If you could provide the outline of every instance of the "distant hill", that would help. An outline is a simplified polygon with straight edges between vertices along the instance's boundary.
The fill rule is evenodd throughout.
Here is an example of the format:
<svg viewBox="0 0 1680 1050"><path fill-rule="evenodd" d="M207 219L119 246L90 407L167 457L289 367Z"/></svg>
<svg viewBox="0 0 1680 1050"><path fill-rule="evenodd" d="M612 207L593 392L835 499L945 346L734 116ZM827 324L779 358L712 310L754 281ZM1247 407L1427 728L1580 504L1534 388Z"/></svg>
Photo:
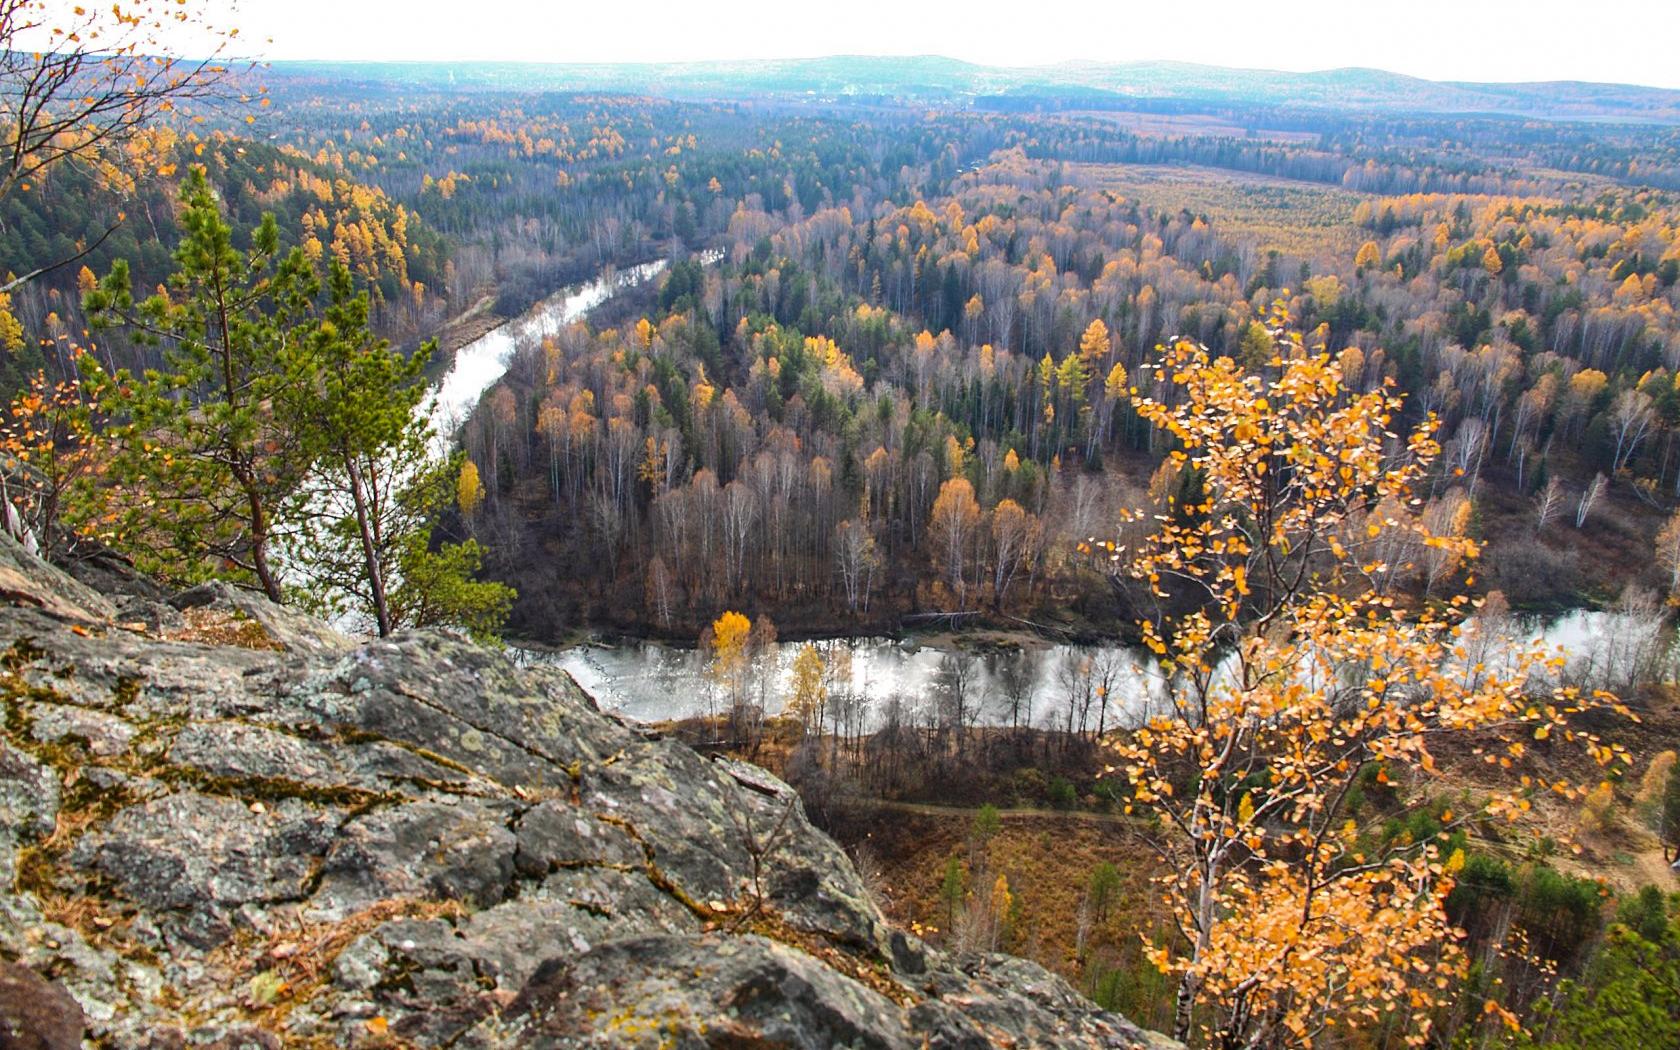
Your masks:
<svg viewBox="0 0 1680 1050"><path fill-rule="evenodd" d="M811 59L640 64L548 64L488 62L279 62L272 68L282 74L392 85L511 90L596 90L680 97L852 97L958 101L992 97L1041 98L1105 105L1155 101L1264 105L1403 113L1461 113L1561 119L1680 124L1680 91L1631 85L1563 81L1523 83L1436 82L1375 69L1351 67L1304 73L1220 67L1181 62L1070 63L1033 67L983 66L939 56L835 56Z"/></svg>

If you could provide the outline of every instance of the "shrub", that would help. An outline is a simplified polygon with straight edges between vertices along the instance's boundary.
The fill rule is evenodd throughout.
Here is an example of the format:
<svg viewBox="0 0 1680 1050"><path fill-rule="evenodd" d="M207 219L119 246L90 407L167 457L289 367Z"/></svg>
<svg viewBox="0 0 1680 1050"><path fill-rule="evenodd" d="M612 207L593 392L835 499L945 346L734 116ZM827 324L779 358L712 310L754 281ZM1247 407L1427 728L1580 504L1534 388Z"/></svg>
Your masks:
<svg viewBox="0 0 1680 1050"><path fill-rule="evenodd" d="M1051 806L1058 809L1068 809L1073 807L1077 799L1077 792L1073 784L1065 778L1057 776L1050 780L1046 796Z"/></svg>

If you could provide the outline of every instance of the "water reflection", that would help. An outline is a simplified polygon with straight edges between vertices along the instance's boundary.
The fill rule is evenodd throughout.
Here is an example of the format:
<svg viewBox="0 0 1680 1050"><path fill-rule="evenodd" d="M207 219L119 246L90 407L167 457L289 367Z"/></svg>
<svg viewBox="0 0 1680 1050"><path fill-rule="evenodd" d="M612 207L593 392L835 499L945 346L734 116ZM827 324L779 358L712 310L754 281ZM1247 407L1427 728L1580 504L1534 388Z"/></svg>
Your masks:
<svg viewBox="0 0 1680 1050"><path fill-rule="evenodd" d="M1123 646L1078 646L1030 642L1019 646L976 651L887 638L818 641L829 668L850 667L830 676L829 693L843 701L833 705L852 730L877 728L891 720L918 725L963 721L977 725L1091 730L1136 722L1165 701L1166 689L1151 653ZM1566 666L1535 685L1571 684L1620 690L1637 666L1653 667L1668 658L1669 640L1659 611L1620 608L1602 611L1579 610L1554 619L1497 615L1480 624L1473 619L1465 625L1461 643L1469 666L1480 663L1490 672L1511 669L1516 648L1532 643L1565 654ZM719 713L726 702L707 674L705 656L696 650L645 641L610 646L590 644L552 653L521 652L522 659L563 667L605 708L644 722ZM769 714L781 713L791 689L792 662L803 642L778 642L756 676L755 695Z"/></svg>
<svg viewBox="0 0 1680 1050"><path fill-rule="evenodd" d="M918 725L945 723L1094 730L1136 720L1165 691L1152 655L1132 648L1035 644L977 652L885 638L818 641L828 667L850 667L829 677L828 693L841 698L845 720L870 730L891 720ZM696 650L637 641L612 647L587 645L552 654L524 653L526 659L560 665L605 708L644 722L718 713L725 699L707 676L705 656ZM757 682L766 712L780 714L791 691L792 663L802 643L779 643L758 670Z"/></svg>

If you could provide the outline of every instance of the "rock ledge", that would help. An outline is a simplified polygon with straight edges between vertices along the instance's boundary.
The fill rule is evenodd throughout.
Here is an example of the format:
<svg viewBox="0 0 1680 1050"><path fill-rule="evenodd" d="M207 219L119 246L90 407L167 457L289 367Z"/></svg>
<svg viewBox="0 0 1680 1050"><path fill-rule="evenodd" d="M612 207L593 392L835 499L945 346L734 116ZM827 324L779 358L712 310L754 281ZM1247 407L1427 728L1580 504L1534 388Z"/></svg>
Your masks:
<svg viewBox="0 0 1680 1050"><path fill-rule="evenodd" d="M227 588L200 589L167 602L143 586L126 595L77 583L0 537L0 884L0 1016L0 1045L52 1048L90 1044L110 1048L402 1046L477 1048L618 1047L1163 1047L1175 1045L1089 1003L1040 966L1001 956L957 963L887 924L839 847L807 823L792 790L759 771L715 761L603 713L559 670L525 667L445 633L421 632L363 644ZM785 823L772 851L756 846Z"/></svg>

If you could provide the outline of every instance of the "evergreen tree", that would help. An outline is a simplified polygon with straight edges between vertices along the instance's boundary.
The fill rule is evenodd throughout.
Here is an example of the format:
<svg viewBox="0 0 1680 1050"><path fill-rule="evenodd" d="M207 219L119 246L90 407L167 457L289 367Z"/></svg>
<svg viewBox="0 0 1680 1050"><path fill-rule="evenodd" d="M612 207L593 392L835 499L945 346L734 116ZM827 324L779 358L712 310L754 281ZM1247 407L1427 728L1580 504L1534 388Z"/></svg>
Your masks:
<svg viewBox="0 0 1680 1050"><path fill-rule="evenodd" d="M348 268L336 259L328 272L329 299L321 321L310 334L311 351L298 362L303 371L288 388L288 414L308 443L306 453L321 466L288 504L287 520L297 528L288 563L306 582L306 601L328 613L363 615L382 636L404 626L443 625L462 627L480 638L497 634L515 595L505 585L475 581L485 551L475 540L432 549L433 522L450 503L460 458L440 457L424 406L424 368L434 348L430 343L406 358L370 332L368 293L356 291Z"/></svg>
<svg viewBox="0 0 1680 1050"><path fill-rule="evenodd" d="M956 913L966 896L967 888L965 875L958 857L953 853L947 860L940 889L940 899L945 908L947 928L953 928L956 920Z"/></svg>
<svg viewBox="0 0 1680 1050"><path fill-rule="evenodd" d="M368 295L355 293L348 267L335 258L328 273L329 300L322 320L310 334L312 352L297 363L304 370L288 388L288 411L313 446L305 452L324 466L287 507L299 533L289 547L293 565L309 582L313 604L343 613L349 603L366 610L381 636L394 629L388 590L408 534L428 527L426 501L413 499L414 490L425 487L430 433L423 415L416 412L424 395L423 370L433 348L430 344L406 359L368 331Z"/></svg>
<svg viewBox="0 0 1680 1050"><path fill-rule="evenodd" d="M266 214L242 253L201 168L190 173L183 191L182 241L168 289L136 304L122 261L86 297L90 318L161 349L165 367L136 376L125 370L108 373L88 354L81 365L108 418L114 490L145 494L124 505L121 529L141 565L181 581L225 576L256 585L273 601L285 600L287 586L310 607L333 615L362 614L382 636L403 626L459 625L480 637L493 636L511 608L513 591L503 585L476 581L485 550L476 543L433 545L433 521L453 500L459 460L438 456L422 403L429 346L407 359L370 332L368 293L356 291L348 266L334 259L324 305L318 276L302 248L281 255L276 220Z"/></svg>
<svg viewBox="0 0 1680 1050"><path fill-rule="evenodd" d="M494 640L506 620L517 592L500 582L475 580L482 567L485 548L473 538L432 548L430 527L408 532L402 542L398 566L402 582L391 592L391 616L397 626L445 625L459 627L480 641Z"/></svg>
<svg viewBox="0 0 1680 1050"><path fill-rule="evenodd" d="M1519 1040L1519 1046L1569 1048L1573 1050L1640 1050L1647 1047L1680 1045L1680 918L1675 915L1674 902L1649 885L1622 905L1617 922L1611 925L1601 948L1580 979L1562 981L1553 1005L1543 1001L1539 1008L1541 1023L1534 1027L1538 1037L1525 1036Z"/></svg>
<svg viewBox="0 0 1680 1050"><path fill-rule="evenodd" d="M119 261L85 300L95 326L123 328L139 343L160 348L165 366L135 375L124 369L108 375L91 353L80 358L84 373L112 424L113 474L119 484L131 482L152 497L126 506L124 534L135 539L138 561L169 578L190 581L225 575L258 586L272 601L283 601L281 579L272 559L277 505L298 486L311 464L303 438L278 409L313 348L296 334L307 323L320 285L301 248L281 255L278 225L266 214L241 252L200 167L182 185L182 240L174 255L177 269L165 289L136 304L126 262Z"/></svg>
<svg viewBox="0 0 1680 1050"><path fill-rule="evenodd" d="M1659 806L1659 836L1663 844L1665 859L1673 862L1680 853L1680 763L1670 769L1663 783Z"/></svg>

